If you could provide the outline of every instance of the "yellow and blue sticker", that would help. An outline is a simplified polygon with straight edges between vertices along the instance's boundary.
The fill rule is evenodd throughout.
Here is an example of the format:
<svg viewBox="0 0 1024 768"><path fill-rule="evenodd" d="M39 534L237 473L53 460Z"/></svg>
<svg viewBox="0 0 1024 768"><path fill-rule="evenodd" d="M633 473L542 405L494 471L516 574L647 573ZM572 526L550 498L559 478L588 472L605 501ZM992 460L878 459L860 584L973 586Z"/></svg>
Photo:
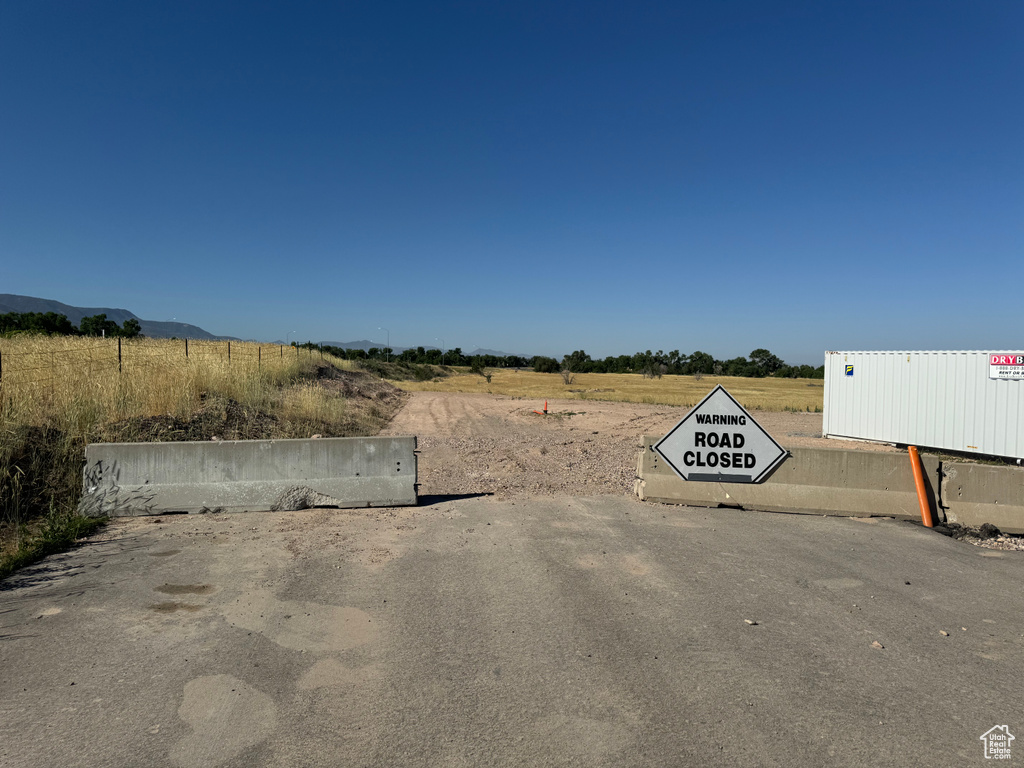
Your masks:
<svg viewBox="0 0 1024 768"><path fill-rule="evenodd" d="M854 366L852 365L846 365L845 368L845 375L851 378L854 374Z"/></svg>

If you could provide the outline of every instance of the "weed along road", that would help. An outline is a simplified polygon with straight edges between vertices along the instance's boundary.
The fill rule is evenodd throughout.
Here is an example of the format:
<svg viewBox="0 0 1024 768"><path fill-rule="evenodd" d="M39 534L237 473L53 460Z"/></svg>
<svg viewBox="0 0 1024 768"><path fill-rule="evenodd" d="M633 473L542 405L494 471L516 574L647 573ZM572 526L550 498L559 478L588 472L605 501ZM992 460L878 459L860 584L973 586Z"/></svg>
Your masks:
<svg viewBox="0 0 1024 768"><path fill-rule="evenodd" d="M136 518L117 522L88 544L25 569L0 586L0 766L379 766L982 765L982 734L998 724L1023 732L1024 560L1015 553L979 549L906 523L658 506L619 496L541 499L427 498L424 507Z"/></svg>

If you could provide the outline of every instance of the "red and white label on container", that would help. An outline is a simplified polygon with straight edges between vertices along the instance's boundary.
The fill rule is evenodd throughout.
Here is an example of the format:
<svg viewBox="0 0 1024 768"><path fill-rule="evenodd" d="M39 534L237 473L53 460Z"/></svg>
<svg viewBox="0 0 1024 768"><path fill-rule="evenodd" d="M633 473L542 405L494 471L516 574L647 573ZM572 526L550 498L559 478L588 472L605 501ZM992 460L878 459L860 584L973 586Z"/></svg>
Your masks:
<svg viewBox="0 0 1024 768"><path fill-rule="evenodd" d="M1024 379L1024 353L994 353L989 355L990 364L989 369L989 379L1013 379L1017 380Z"/></svg>

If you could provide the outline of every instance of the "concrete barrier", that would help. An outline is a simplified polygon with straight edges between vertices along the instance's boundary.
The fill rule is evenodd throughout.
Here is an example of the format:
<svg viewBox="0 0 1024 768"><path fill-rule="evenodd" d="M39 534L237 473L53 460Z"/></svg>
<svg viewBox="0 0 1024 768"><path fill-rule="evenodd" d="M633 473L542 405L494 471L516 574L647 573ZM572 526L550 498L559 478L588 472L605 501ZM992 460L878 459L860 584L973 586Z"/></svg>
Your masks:
<svg viewBox="0 0 1024 768"><path fill-rule="evenodd" d="M989 522L1005 532L1024 533L1024 469L1006 466L995 466L944 461L942 465L943 478L941 483L940 502L949 521L974 526Z"/></svg>
<svg viewBox="0 0 1024 768"><path fill-rule="evenodd" d="M911 465L906 454L832 449L796 448L768 480L760 484L739 484L685 481L678 477L650 446L661 438L645 436L638 464L638 478L635 489L640 499L666 503L699 506L726 506L771 511L859 516L878 515L920 520L920 512ZM922 462L931 505L935 508L940 464L936 456L922 455Z"/></svg>
<svg viewBox="0 0 1024 768"><path fill-rule="evenodd" d="M172 512L263 511L321 506L352 507L416 505L416 437L404 437L333 438L317 439L105 444L87 445L80 512L95 516L157 515Z"/></svg>

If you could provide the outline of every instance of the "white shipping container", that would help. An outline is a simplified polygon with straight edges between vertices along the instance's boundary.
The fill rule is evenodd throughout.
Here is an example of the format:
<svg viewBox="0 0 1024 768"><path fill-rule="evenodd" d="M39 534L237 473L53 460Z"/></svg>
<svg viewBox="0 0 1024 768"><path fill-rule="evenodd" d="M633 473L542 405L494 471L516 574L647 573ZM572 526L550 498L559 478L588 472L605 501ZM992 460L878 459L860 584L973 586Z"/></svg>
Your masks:
<svg viewBox="0 0 1024 768"><path fill-rule="evenodd" d="M859 351L825 353L823 433L826 437L859 439L1011 458L1024 458L1024 352L972 351Z"/></svg>

